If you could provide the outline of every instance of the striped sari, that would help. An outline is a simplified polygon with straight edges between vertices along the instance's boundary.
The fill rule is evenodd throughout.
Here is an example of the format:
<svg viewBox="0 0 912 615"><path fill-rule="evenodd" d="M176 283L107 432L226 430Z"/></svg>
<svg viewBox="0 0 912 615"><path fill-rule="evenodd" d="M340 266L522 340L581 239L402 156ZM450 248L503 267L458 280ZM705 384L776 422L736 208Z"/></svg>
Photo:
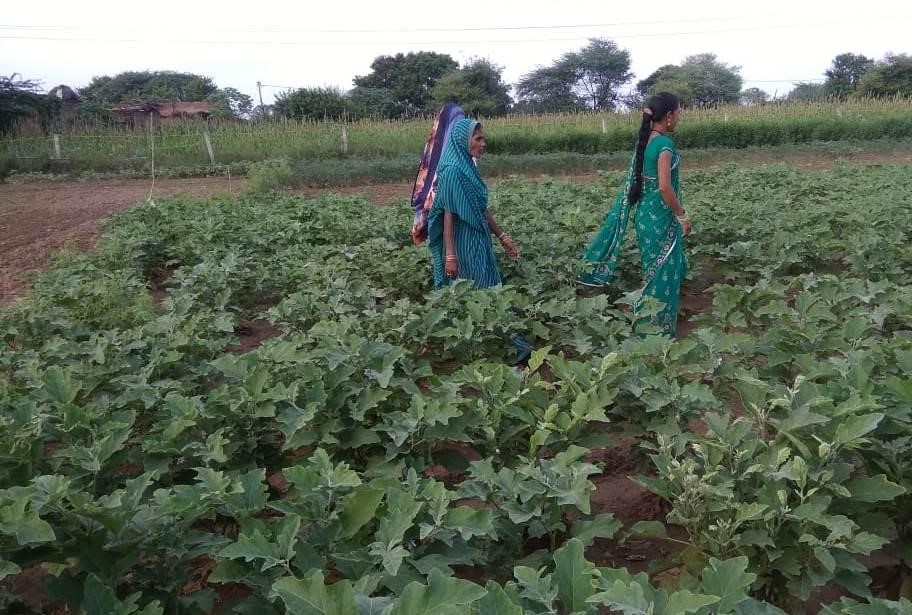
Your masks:
<svg viewBox="0 0 912 615"><path fill-rule="evenodd" d="M458 261L458 278L473 280L475 288L487 288L501 284L501 277L492 245L490 229L485 215L488 205L488 191L469 152L469 143L477 122L470 119L462 119L454 123L438 169L436 195L428 219L428 243L433 259L433 276L435 288L440 288L451 283L445 271L444 215L447 211L455 215L455 248Z"/></svg>

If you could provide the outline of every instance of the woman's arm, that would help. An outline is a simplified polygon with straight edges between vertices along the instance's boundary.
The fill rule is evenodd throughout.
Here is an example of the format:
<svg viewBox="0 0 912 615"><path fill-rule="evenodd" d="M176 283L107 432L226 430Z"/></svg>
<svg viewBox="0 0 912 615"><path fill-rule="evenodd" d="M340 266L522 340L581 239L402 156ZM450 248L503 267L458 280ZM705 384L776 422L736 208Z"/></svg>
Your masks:
<svg viewBox="0 0 912 615"><path fill-rule="evenodd" d="M658 160L658 176L659 192L665 203L672 211L681 224L685 235L689 234L691 226L686 213L678 198L671 181L671 175L672 153L666 150L660 153Z"/></svg>
<svg viewBox="0 0 912 615"><path fill-rule="evenodd" d="M489 227L491 231L500 241L502 246L511 260L516 260L519 255L519 251L508 234L498 225L491 212L490 209L485 209L485 216Z"/></svg>
<svg viewBox="0 0 912 615"><path fill-rule="evenodd" d="M443 233L445 252L445 271L448 277L454 278L458 276L458 258L455 247L455 235L456 215L449 211L444 211L444 233Z"/></svg>

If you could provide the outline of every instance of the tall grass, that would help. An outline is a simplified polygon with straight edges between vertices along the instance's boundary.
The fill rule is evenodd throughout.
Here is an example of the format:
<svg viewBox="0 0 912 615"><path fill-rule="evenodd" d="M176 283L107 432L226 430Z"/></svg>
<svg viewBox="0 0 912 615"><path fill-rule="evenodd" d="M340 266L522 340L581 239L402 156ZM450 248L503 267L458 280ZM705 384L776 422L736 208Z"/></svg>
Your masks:
<svg viewBox="0 0 912 615"><path fill-rule="evenodd" d="M736 106L687 111L675 137L682 148L741 147L829 141L912 137L912 98ZM61 172L139 170L149 168L153 143L157 168L172 168L205 165L209 161L203 137L207 125L197 120L163 125L151 131L99 124L74 123L57 128L63 159L53 160L53 141L49 135L21 135L0 140L0 165L12 170ZM491 154L511 155L556 153L603 154L629 150L640 115L636 114L583 113L579 114L519 115L484 120ZM343 158L340 152L342 124L337 122L266 120L250 123L218 121L207 124L217 164L252 162L282 158L299 161L325 161ZM346 124L348 139L347 158L362 160L392 159L420 154L431 123L426 118L398 121L357 121Z"/></svg>

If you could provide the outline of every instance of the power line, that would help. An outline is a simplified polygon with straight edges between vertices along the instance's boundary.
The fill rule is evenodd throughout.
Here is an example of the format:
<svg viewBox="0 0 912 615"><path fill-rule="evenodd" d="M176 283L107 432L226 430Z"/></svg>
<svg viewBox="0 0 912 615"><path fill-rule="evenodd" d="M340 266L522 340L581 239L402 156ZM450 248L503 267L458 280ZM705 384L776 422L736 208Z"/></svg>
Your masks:
<svg viewBox="0 0 912 615"><path fill-rule="evenodd" d="M405 42L401 41L347 41L341 40L319 41L231 40L206 40L162 39L157 36L143 39L130 38L70 37L38 36L10 36L2 35L0 39L13 40L30 40L72 42L137 43L157 43L203 45L233 45L294 46L382 45L469 45L510 44L540 42L562 42L578 41L586 36L567 38L508 39L498 40L420 41ZM609 38L620 39L671 37L680 36L735 33L740 32L777 30L810 27L821 27L840 24L855 24L863 22L889 21L893 22L908 20L908 17L883 17L876 18L789 24L781 24L722 29L628 34L613 34Z"/></svg>
<svg viewBox="0 0 912 615"><path fill-rule="evenodd" d="M220 30L227 32L288 33L315 33L338 34L353 33L357 34L368 33L417 33L513 31L573 29L615 27L640 25L721 22L757 19L753 17L730 17L723 17L617 22L581 24L558 24L519 26L492 26L441 28L382 28L360 29L298 29L277 27L229 28ZM59 25L44 26L31 24L0 24L0 29L79 31L98 31L111 30L124 31L121 27L91 25L87 26Z"/></svg>

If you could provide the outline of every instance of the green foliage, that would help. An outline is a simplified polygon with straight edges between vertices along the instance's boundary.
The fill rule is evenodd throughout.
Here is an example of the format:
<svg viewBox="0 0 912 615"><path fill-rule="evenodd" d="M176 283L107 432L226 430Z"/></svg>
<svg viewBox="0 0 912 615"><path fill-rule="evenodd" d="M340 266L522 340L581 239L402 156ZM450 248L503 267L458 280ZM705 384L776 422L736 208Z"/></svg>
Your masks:
<svg viewBox="0 0 912 615"><path fill-rule="evenodd" d="M862 97L882 98L887 97L902 97L912 95L912 56L905 54L889 54L881 61L876 62L866 71L857 84L856 95Z"/></svg>
<svg viewBox="0 0 912 615"><path fill-rule="evenodd" d="M600 111L610 111L616 108L620 100L620 88L632 79L630 53L620 49L614 41L602 38L592 38L587 46L577 51L565 54L548 67L540 67L522 77L517 86L517 94L524 104L540 111L551 112L573 111L584 108Z"/></svg>
<svg viewBox="0 0 912 615"><path fill-rule="evenodd" d="M706 53L687 57L680 65L667 65L662 67L646 79L638 84L638 89L647 96L663 90L677 94L685 107L705 108L738 102L743 81L740 75L740 67L731 66L719 61L714 54Z"/></svg>
<svg viewBox="0 0 912 615"><path fill-rule="evenodd" d="M428 136L429 118L400 121L369 119L345 121L348 139L347 164L339 165L341 121L323 121L321 109L319 120L291 120L276 118L247 122L214 119L207 124L218 165L210 165L203 139L203 124L191 121L157 127L154 135L156 176L226 175L228 168L234 177L250 163L286 158L314 185L351 185L366 180L387 181L413 181L416 161ZM829 146L851 154L855 147L852 140L901 139L912 137L909 99L898 99L801 102L746 106L738 105L689 111L676 133L676 142L689 149L743 148L842 141L846 144ZM511 164L498 163L508 172L539 172L598 169L605 162L591 155L629 157L639 117L632 113L585 113L558 115L518 115L485 119L490 156L528 156ZM105 125L75 124L58 127L64 160L51 160L53 149L50 137L6 140L0 142L0 163L20 172L39 171L76 175L109 172L147 178L151 171L149 133ZM572 153L571 161L557 166L550 160ZM352 107L350 114L363 113Z"/></svg>
<svg viewBox="0 0 912 615"><path fill-rule="evenodd" d="M21 79L19 75L15 73L9 76L0 76L0 135L12 132L23 120L32 120L41 126L47 126L56 113L58 101L40 93L39 85L34 81Z"/></svg>
<svg viewBox="0 0 912 615"><path fill-rule="evenodd" d="M842 100L845 99L856 92L861 80L874 64L873 60L861 54L845 53L835 56L831 66L825 73L827 80L824 86L825 95Z"/></svg>
<svg viewBox="0 0 912 615"><path fill-rule="evenodd" d="M551 66L539 67L522 77L516 87L517 96L519 101L513 108L513 112L549 113L575 111L584 109L584 102L580 100L574 91L576 76L571 67L564 63L558 62Z"/></svg>
<svg viewBox="0 0 912 615"><path fill-rule="evenodd" d="M126 71L113 76L94 77L90 83L79 90L80 97L87 101L109 105L118 103L137 102L189 101L202 101L217 92L217 87L211 78L190 73L183 73L172 71Z"/></svg>
<svg viewBox="0 0 912 615"><path fill-rule="evenodd" d="M399 53L394 56L379 56L371 63L371 74L355 77L354 82L355 88L368 88L385 90L395 103L394 117L405 117L434 111L432 91L435 85L445 74L458 69L458 63L448 55L432 52L410 52L406 54Z"/></svg>
<svg viewBox="0 0 912 615"><path fill-rule="evenodd" d="M278 95L274 104L274 113L279 116L299 120L338 120L348 115L348 100L340 90L331 87L319 88L303 88L292 91L282 92Z"/></svg>
<svg viewBox="0 0 912 615"><path fill-rule="evenodd" d="M0 314L0 574L5 580L37 565L48 571L51 597L72 611L125 613L210 612L216 595L237 597L224 608L256 613L600 613L764 613L799 612L813 589L832 582L856 597L827 607L834 613L903 612L908 603L876 600L860 558L882 547L908 559L912 525L908 498L912 481L912 357L908 233L910 178L903 165L842 166L820 173L777 165L687 174L688 208L700 229L688 242L696 283L713 274L713 307L687 339L634 337L623 296L640 285L633 259L608 294L579 295L571 284L584 244L619 185L615 174L598 183L505 181L492 190L492 206L527 254L524 261L502 264L507 286L478 292L465 282L431 291L425 250L414 247L402 225L411 213L405 201L378 209L361 197L267 194L159 200L118 214L97 251L66 256L37 280L27 301ZM636 480L668 501L669 516L623 529L592 495L603 467L598 453L618 436L637 437L653 469ZM653 565L678 568L663 580L597 565L590 550L618 537L672 542L684 549ZM236 346L249 320L269 320L276 335L243 353ZM510 365L508 339L520 331L537 347L527 366ZM167 299L156 305L149 299L149 272L167 269ZM865 207L875 190L880 194L877 208Z"/></svg>
<svg viewBox="0 0 912 615"><path fill-rule="evenodd" d="M509 86L502 79L502 68L484 59L477 58L468 62L465 66L442 76L431 91L435 107L440 107L449 102L457 102L471 116L493 117L505 115L510 106Z"/></svg>
<svg viewBox="0 0 912 615"><path fill-rule="evenodd" d="M823 83L814 83L798 82L786 97L790 101L801 101L806 102L823 100L827 97L827 93Z"/></svg>

